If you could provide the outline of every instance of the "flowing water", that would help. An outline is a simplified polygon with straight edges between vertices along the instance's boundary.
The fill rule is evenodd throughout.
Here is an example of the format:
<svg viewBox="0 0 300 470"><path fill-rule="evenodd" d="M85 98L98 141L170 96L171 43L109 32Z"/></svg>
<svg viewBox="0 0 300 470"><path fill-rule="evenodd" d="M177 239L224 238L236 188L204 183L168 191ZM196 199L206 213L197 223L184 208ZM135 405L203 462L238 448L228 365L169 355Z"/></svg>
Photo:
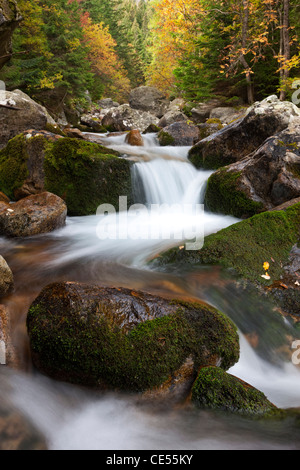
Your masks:
<svg viewBox="0 0 300 470"><path fill-rule="evenodd" d="M26 314L30 304L44 286L55 280L72 280L145 290L154 294L206 300L221 310L234 320L240 332L241 354L240 361L229 371L263 391L274 404L283 408L300 406L300 370L289 360L282 360L275 339L279 336L287 338L286 349L290 348L289 338L294 337L293 325L275 314L272 306L261 302L254 294L236 292L217 267L204 267L196 271L164 270L158 271L150 268L147 262L173 246L201 243L204 236L236 223L237 219L204 211L203 203L207 179L212 172L197 170L187 161L188 147L159 147L154 133L144 136L144 147L132 147L126 144L123 135L103 136L104 144L122 153L124 157L134 161L132 172L135 202L140 204L128 211L105 213L100 211L93 216L68 218L65 227L52 233L23 240L0 239L0 249L13 271L15 278L15 292L4 300L11 313L14 343L20 357L20 372L2 367L0 391L37 426L45 436L50 449L86 449L125 450L170 449L299 449L299 431L289 422L284 421L275 425L212 412L188 409L164 410L140 406L135 397L118 394L99 394L49 379L32 370L25 326ZM260 344L260 348L253 349L249 340L253 335Z"/></svg>

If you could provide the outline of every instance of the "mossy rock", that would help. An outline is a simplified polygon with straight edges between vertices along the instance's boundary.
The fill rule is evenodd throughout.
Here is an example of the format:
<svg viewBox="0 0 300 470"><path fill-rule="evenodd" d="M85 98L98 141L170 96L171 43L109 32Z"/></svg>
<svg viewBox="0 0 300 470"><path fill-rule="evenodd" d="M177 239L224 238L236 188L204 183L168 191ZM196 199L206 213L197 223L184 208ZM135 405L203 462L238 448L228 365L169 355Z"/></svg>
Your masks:
<svg viewBox="0 0 300 470"><path fill-rule="evenodd" d="M253 387L249 384L217 367L205 367L201 369L192 389L192 401L198 408L211 409L225 411L252 416L265 415L272 414L276 407L267 398L262 392Z"/></svg>
<svg viewBox="0 0 300 470"><path fill-rule="evenodd" d="M254 200L247 196L246 192L239 189L238 184L241 174L240 172L230 171L225 167L212 174L208 179L204 204L208 210L214 213L218 213L227 215L231 215L238 218L245 218L250 217L263 211L265 207L263 203Z"/></svg>
<svg viewBox="0 0 300 470"><path fill-rule="evenodd" d="M117 211L119 204L119 196L127 196L129 206L132 202L131 179L131 170L132 162L122 158L118 153L97 144L71 138L64 138L58 135L49 134L49 136L39 135L27 138L24 133L12 139L4 149L0 151L0 188L12 201L28 195L46 191L53 193L64 199L68 208L68 216L94 215L99 205L104 204L112 204Z"/></svg>
<svg viewBox="0 0 300 470"><path fill-rule="evenodd" d="M205 238L203 249L191 251L174 248L163 254L151 262L153 266L159 267L167 265L193 266L202 265L219 265L231 270L238 276L261 285L270 285L274 280L278 280L284 273L284 267L288 260L292 248L299 240L300 218L300 202L284 210L261 213L237 223ZM264 274L263 263L267 261L270 265L269 273L271 277L270 281L260 277Z"/></svg>
<svg viewBox="0 0 300 470"><path fill-rule="evenodd" d="M98 206L102 204L111 204L117 211L120 196L127 196L129 206L132 200L131 191L131 162L120 157L118 153L96 144L85 142L70 138L58 140L47 149L44 162L45 180L45 186L47 190L63 198L66 202L69 215L86 215L95 214Z"/></svg>
<svg viewBox="0 0 300 470"><path fill-rule="evenodd" d="M162 146L170 146L174 145L175 140L173 136L163 130L160 130L158 134L158 136L159 144Z"/></svg>
<svg viewBox="0 0 300 470"><path fill-rule="evenodd" d="M234 323L219 311L203 303L164 299L150 294L123 289L103 288L96 286L67 282L51 284L45 287L30 307L27 318L27 325L33 362L41 372L54 378L74 383L100 388L134 391L145 391L161 385L184 364L188 357L193 359L195 380L199 367L217 362L226 370L239 360L239 338Z"/></svg>

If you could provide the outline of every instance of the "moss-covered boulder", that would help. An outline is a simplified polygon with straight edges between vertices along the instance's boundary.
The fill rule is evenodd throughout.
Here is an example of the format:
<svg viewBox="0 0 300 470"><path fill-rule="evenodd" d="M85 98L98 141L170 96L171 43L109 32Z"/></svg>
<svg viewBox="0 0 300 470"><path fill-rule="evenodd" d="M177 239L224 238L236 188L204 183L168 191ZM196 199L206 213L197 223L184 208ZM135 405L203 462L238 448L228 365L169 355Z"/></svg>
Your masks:
<svg viewBox="0 0 300 470"><path fill-rule="evenodd" d="M298 107L290 102L280 102L276 96L271 96L260 102L256 103L248 109L244 117L230 124L217 132L202 140L192 147L189 153L189 159L197 168L216 169L241 160L262 145L265 140L271 136L284 130L290 124L294 117L300 116L300 111Z"/></svg>
<svg viewBox="0 0 300 470"><path fill-rule="evenodd" d="M45 287L30 307L27 318L27 325L33 362L41 372L57 379L96 387L132 391L144 391L158 386L168 380L190 358L193 362L194 380L199 368L204 365L217 365L226 370L239 360L239 340L236 328L232 321L217 310L203 303L196 303L165 299L142 292L133 291L126 289L108 288L71 282L51 284Z"/></svg>
<svg viewBox="0 0 300 470"><path fill-rule="evenodd" d="M0 151L0 189L12 200L16 200L32 194L36 194L46 191L53 193L64 199L67 205L69 215L84 215L95 214L98 206L105 203L112 204L117 210L119 202L119 196L127 196L129 204L131 200L131 162L123 158L116 152L94 143L87 142L77 139L67 138L47 132L41 132L34 135L26 133L19 135L12 139L4 149Z"/></svg>
<svg viewBox="0 0 300 470"><path fill-rule="evenodd" d="M269 138L254 152L240 161L222 168L212 174L208 182L205 200L206 207L213 212L218 212L242 218L248 217L265 210L271 209L300 196L300 117L298 117L283 131Z"/></svg>
<svg viewBox="0 0 300 470"><path fill-rule="evenodd" d="M267 398L263 393L249 384L217 367L205 367L201 369L192 389L192 394L191 401L199 408L227 411L252 416L258 416L272 414L276 408Z"/></svg>
<svg viewBox="0 0 300 470"><path fill-rule="evenodd" d="M290 253L299 240L300 220L300 202L284 210L264 212L237 223L205 238L203 249L195 251L190 251L177 248L172 249L162 254L151 263L155 266L161 266L169 264L175 264L187 266L208 265L219 265L234 271L239 277L264 285L269 285L275 280L279 280L285 273L285 267L289 262ZM270 280L260 277L264 274L263 265L267 261L270 265L269 272Z"/></svg>

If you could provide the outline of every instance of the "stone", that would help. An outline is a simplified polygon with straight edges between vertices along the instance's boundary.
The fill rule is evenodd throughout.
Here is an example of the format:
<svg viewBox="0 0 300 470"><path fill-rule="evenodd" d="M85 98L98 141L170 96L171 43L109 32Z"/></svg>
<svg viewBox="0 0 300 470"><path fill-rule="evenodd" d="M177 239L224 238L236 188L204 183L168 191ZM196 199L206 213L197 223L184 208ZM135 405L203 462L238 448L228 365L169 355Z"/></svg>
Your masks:
<svg viewBox="0 0 300 470"><path fill-rule="evenodd" d="M30 343L31 356L35 367L44 374L60 380L103 389L143 392L154 389L170 379L191 357L195 377L200 366L213 363L226 370L239 359L239 341L237 331L233 322L219 311L204 303L167 299L144 292L121 288L107 288L96 285L73 282L52 283L45 287L30 306L26 322ZM190 380L190 371L187 375Z"/></svg>
<svg viewBox="0 0 300 470"><path fill-rule="evenodd" d="M0 69L10 60L12 52L12 38L14 30L16 29L22 20L22 17L15 0L0 0Z"/></svg>
<svg viewBox="0 0 300 470"><path fill-rule="evenodd" d="M245 115L246 111L246 108L241 110L240 111L232 107L224 107L226 106L222 107L213 108L210 113L209 119L216 119L221 120L222 124L227 125L236 120L241 118Z"/></svg>
<svg viewBox="0 0 300 470"><path fill-rule="evenodd" d="M172 109L167 111L164 115L159 121L157 126L163 128L172 124L176 122L183 121L187 121L188 117L181 111L175 108Z"/></svg>
<svg viewBox="0 0 300 470"><path fill-rule="evenodd" d="M21 134L10 141L4 150L0 150L0 188L13 202L32 194L39 194L46 191L55 194L65 200L68 210L68 214L76 216L96 214L98 206L104 203L111 204L117 208L119 204L119 196L127 196L129 206L132 199L131 174L132 163L116 152L101 145L76 138L70 138L41 131L36 131L37 135L33 133Z"/></svg>
<svg viewBox="0 0 300 470"><path fill-rule="evenodd" d="M129 145L136 146L142 146L144 145L143 138L139 131L137 130L132 130L126 135L125 142L128 143Z"/></svg>
<svg viewBox="0 0 300 470"><path fill-rule="evenodd" d="M7 263L5 259L0 255L0 297L3 297L14 290L14 280L12 272Z"/></svg>
<svg viewBox="0 0 300 470"><path fill-rule="evenodd" d="M56 124L54 120L45 108L33 100L27 95L19 90L14 90L13 92L4 92L5 98L0 100L2 104L9 102L14 103L13 108L15 109L4 108L6 107L0 107L0 149L5 147L9 140L28 129L42 130L45 129L48 124L55 126Z"/></svg>
<svg viewBox="0 0 300 470"><path fill-rule="evenodd" d="M191 122L187 121L179 121L181 122L176 122L162 129L158 134L158 139L161 146L171 145L172 146L191 146L195 144L199 139L199 131L198 127Z"/></svg>
<svg viewBox="0 0 300 470"><path fill-rule="evenodd" d="M260 391L248 383L217 367L205 367L201 369L192 389L192 402L197 408L206 409L210 409L229 412L247 416L262 416L271 415L278 408L268 400L264 393Z"/></svg>
<svg viewBox="0 0 300 470"><path fill-rule="evenodd" d="M59 197L48 192L45 192L40 194L28 196L15 203L9 205L1 204L0 209L0 235L8 237L25 237L32 236L43 233L47 233L62 227L65 223L67 212L67 207L64 201Z"/></svg>
<svg viewBox="0 0 300 470"><path fill-rule="evenodd" d="M294 119L285 130L269 138L255 151L241 160L219 169L209 177L205 199L205 203L208 209L214 212L233 215L237 217L247 217L265 210L270 210L300 196L300 117Z"/></svg>
<svg viewBox="0 0 300 470"><path fill-rule="evenodd" d="M215 100L210 100L204 103L200 103L192 108L190 111L191 117L194 123L198 124L203 123L205 123L207 119L209 119L211 111L215 108L221 106L222 102L217 99L213 99Z"/></svg>
<svg viewBox="0 0 300 470"><path fill-rule="evenodd" d="M109 110L104 116L102 120L102 125L112 132L116 132L129 131L134 129L139 130L142 134L151 124L158 125L159 119L155 116L149 112L137 109L132 109L128 104L124 104L120 106Z"/></svg>
<svg viewBox="0 0 300 470"><path fill-rule="evenodd" d="M99 99L98 104L100 108L109 109L111 108L120 106L120 104L119 103L114 101L110 98L104 98L100 100Z"/></svg>
<svg viewBox="0 0 300 470"><path fill-rule="evenodd" d="M148 86L142 86L131 90L129 97L129 104L131 108L143 111L149 112L159 118L161 118L166 112L170 102L166 97L161 91L154 87Z"/></svg>
<svg viewBox="0 0 300 470"><path fill-rule="evenodd" d="M295 117L300 116L300 109L291 102L286 101L282 102L275 96L256 103L247 110L244 117L226 126L222 129L197 143L189 152L189 159L197 168L216 169L241 160L254 151L264 143L266 139L286 129L292 122Z"/></svg>

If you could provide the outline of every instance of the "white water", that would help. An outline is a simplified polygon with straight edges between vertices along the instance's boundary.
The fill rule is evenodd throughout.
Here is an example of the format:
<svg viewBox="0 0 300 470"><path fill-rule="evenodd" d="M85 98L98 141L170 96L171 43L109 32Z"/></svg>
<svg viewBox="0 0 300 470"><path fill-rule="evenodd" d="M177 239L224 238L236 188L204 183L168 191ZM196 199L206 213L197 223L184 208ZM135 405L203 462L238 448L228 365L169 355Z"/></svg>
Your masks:
<svg viewBox="0 0 300 470"><path fill-rule="evenodd" d="M109 394L100 397L68 385L55 382L39 375L33 376L13 373L5 377L10 387L10 398L46 436L50 449L103 449L107 450L174 449L288 449L297 448L297 438L291 434L285 435L266 428L260 430L258 425L243 422L233 417L227 418L206 412L194 412L190 410L165 411L141 408L132 397ZM143 194L147 205L130 216L125 211L117 215L69 218L66 227L49 236L58 248L51 252L51 266L66 267L75 262L80 267L81 259L91 265L100 263L100 282L110 281L107 265L127 266L135 280L141 278L146 286L154 278L159 283L168 279L176 283L176 278L152 273L145 266L146 261L160 252L186 241L185 237L175 237L189 227L192 232L196 227L201 237L237 222L234 218L209 213L195 214L193 207L202 203L207 179L211 172L197 171L187 160L188 149L179 147L158 147L155 135L145 136L145 147L130 147L124 143L124 136L106 138L106 145L138 159L133 170L133 181ZM280 368L273 366L257 355L241 335L241 360L229 371L264 392L275 405L282 407L300 406L300 373L291 363ZM132 237L99 239L99 221L105 233L130 234ZM151 204L169 204L157 210L148 211ZM122 275L118 269L113 271L118 283ZM157 238L144 236L154 232L161 236ZM164 232L169 232L170 238L161 237ZM185 283L179 273L177 281ZM170 205L176 205L174 211L170 210ZM185 205L190 205L188 210L184 210Z"/></svg>

